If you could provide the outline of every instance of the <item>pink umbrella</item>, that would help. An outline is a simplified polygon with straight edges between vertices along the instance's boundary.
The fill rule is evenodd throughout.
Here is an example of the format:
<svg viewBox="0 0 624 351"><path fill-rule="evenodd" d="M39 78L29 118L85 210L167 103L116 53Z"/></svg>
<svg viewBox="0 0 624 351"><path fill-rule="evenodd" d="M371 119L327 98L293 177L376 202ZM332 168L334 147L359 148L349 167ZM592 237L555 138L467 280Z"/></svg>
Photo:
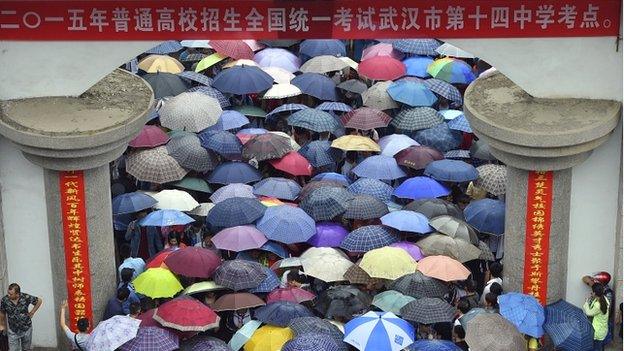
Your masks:
<svg viewBox="0 0 624 351"><path fill-rule="evenodd" d="M409 242L405 241L401 241L401 242L394 243L389 246L396 247L397 247L405 250L414 260L418 261L425 257L421 250L416 244Z"/></svg>
<svg viewBox="0 0 624 351"><path fill-rule="evenodd" d="M224 229L217 233L212 239L212 241L217 248L237 252L259 248L268 241L264 234L253 226L249 225L237 226Z"/></svg>
<svg viewBox="0 0 624 351"><path fill-rule="evenodd" d="M295 176L310 176L312 171L312 167L307 159L297 152L293 151L287 154L281 158L276 160L270 160L269 163L275 168L282 171Z"/></svg>
<svg viewBox="0 0 624 351"><path fill-rule="evenodd" d="M247 40L243 40L243 42L249 46L253 51L257 51L265 48L265 45L255 40L249 39Z"/></svg>
<svg viewBox="0 0 624 351"><path fill-rule="evenodd" d="M393 48L392 44L388 43L378 43L380 44L373 45L363 50L363 53L361 59L362 61L376 56L384 56L391 57L398 60L402 59L404 55L398 51Z"/></svg>
<svg viewBox="0 0 624 351"><path fill-rule="evenodd" d="M401 77L406 74L406 67L402 62L391 57L383 56L376 56L365 60L361 61L358 67L358 73L359 75L372 80L393 80Z"/></svg>
<svg viewBox="0 0 624 351"><path fill-rule="evenodd" d="M312 300L317 296L310 292L300 288L296 287L290 288L281 288L274 290L268 294L267 299L267 303L279 301L286 301L295 303L299 303Z"/></svg>
<svg viewBox="0 0 624 351"><path fill-rule="evenodd" d="M209 278L221 263L221 258L211 250L198 247L184 247L170 253L164 260L165 265L173 272L182 276L200 278Z"/></svg>
<svg viewBox="0 0 624 351"><path fill-rule="evenodd" d="M210 44L214 50L220 54L228 56L236 60L241 59L253 59L254 53L250 46L241 40L211 40Z"/></svg>
<svg viewBox="0 0 624 351"><path fill-rule="evenodd" d="M137 148L150 148L166 144L170 139L168 135L159 127L154 125L147 125L142 128L140 133L131 141L130 140L129 146Z"/></svg>

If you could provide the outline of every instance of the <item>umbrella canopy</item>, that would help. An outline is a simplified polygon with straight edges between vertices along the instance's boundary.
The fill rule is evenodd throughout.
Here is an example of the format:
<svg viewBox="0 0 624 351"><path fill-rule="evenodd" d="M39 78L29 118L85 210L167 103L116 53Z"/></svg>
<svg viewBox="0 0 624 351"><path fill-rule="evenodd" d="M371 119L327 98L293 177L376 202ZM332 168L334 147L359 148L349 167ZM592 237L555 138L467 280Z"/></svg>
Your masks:
<svg viewBox="0 0 624 351"><path fill-rule="evenodd" d="M215 204L223 201L229 198L237 197L252 198L257 198L253 193L253 187L249 185L241 183L233 183L227 185L220 188L216 191L210 196L210 200Z"/></svg>
<svg viewBox="0 0 624 351"><path fill-rule="evenodd" d="M335 217L340 215L345 212L348 206L348 203L353 197L346 189L342 188L329 187L327 188L320 188L316 189L306 196L300 203L300 208L302 209L316 221L331 220Z"/></svg>
<svg viewBox="0 0 624 351"><path fill-rule="evenodd" d="M197 86L187 90L187 92L197 92L213 98L218 101L221 108L226 108L231 106L229 99L224 96L220 91L208 86ZM217 127L216 124L211 127Z"/></svg>
<svg viewBox="0 0 624 351"><path fill-rule="evenodd" d="M442 199L437 199L422 199L413 201L407 205L406 205L404 209L420 213L431 219L438 216L448 215L458 219L464 220L463 213L460 208L456 205L452 203Z"/></svg>
<svg viewBox="0 0 624 351"><path fill-rule="evenodd" d="M180 73L179 72L178 76L189 81L189 82L193 82L201 84L207 86L211 86L212 82L213 82L212 78L206 76L206 75L192 71L184 71Z"/></svg>
<svg viewBox="0 0 624 351"><path fill-rule="evenodd" d="M410 344L409 350L414 351L462 351L462 349L453 342L449 340L435 340L421 339L415 341L411 346Z"/></svg>
<svg viewBox="0 0 624 351"><path fill-rule="evenodd" d="M200 205L189 193L179 190L162 190L152 197L157 201L154 208L161 209L165 209L183 211L190 211Z"/></svg>
<svg viewBox="0 0 624 351"><path fill-rule="evenodd" d="M319 109L324 111L343 112L349 112L353 110L354 109L350 106L342 102L331 102L325 101L327 102L323 102L314 108Z"/></svg>
<svg viewBox="0 0 624 351"><path fill-rule="evenodd" d="M314 181L330 181L342 184L344 186L348 186L350 183L350 179L345 176L339 173L331 172L323 172L325 173L320 173L314 176L311 180Z"/></svg>
<svg viewBox="0 0 624 351"><path fill-rule="evenodd" d="M214 280L217 284L236 291L256 288L267 276L263 269L263 266L258 263L244 260L229 260L224 262L215 270Z"/></svg>
<svg viewBox="0 0 624 351"><path fill-rule="evenodd" d="M393 188L389 185L381 181L376 179L364 178L360 178L349 186L347 190L356 195L369 195L375 197L380 200L384 202L390 202L393 191Z"/></svg>
<svg viewBox="0 0 624 351"><path fill-rule="evenodd" d="M289 116L287 120L289 125L317 132L333 132L340 128L340 123L329 113L321 110L308 108L296 112Z"/></svg>
<svg viewBox="0 0 624 351"><path fill-rule="evenodd" d="M204 331L215 328L219 326L220 317L208 307L196 299L189 296L184 296L166 302L158 307L155 312L153 318L163 326L182 331Z"/></svg>
<svg viewBox="0 0 624 351"><path fill-rule="evenodd" d="M471 127L468 121L464 115L462 113L462 115L449 121L448 124L449 128L453 130L456 130L468 133L472 133L473 132Z"/></svg>
<svg viewBox="0 0 624 351"><path fill-rule="evenodd" d="M195 283L185 289L183 292L184 295L190 295L192 294L212 291L227 289L213 282L215 281L203 281L201 282Z"/></svg>
<svg viewBox="0 0 624 351"><path fill-rule="evenodd" d="M331 143L331 147L347 151L377 152L381 151L378 144L371 139L370 138L358 135L346 135L336 139Z"/></svg>
<svg viewBox="0 0 624 351"><path fill-rule="evenodd" d="M464 150L460 149L458 150L451 150L444 153L444 157L447 159L454 159L458 160L471 159L470 154L468 150Z"/></svg>
<svg viewBox="0 0 624 351"><path fill-rule="evenodd" d="M408 178L395 189L394 195L400 198L414 199L426 199L449 195L452 192L446 187L432 178L419 176L418 177Z"/></svg>
<svg viewBox="0 0 624 351"><path fill-rule="evenodd" d="M346 56L346 48L344 43L339 40L333 39L308 39L300 43L299 53L307 56L311 58L313 57L325 55L338 56Z"/></svg>
<svg viewBox="0 0 624 351"><path fill-rule="evenodd" d="M507 167L503 165L487 164L477 167L477 171L479 175L475 183L475 185L496 196L500 196L505 194L506 190L507 174Z"/></svg>
<svg viewBox="0 0 624 351"><path fill-rule="evenodd" d="M249 66L253 66L257 67L258 66L253 60L247 59L239 59L237 60L228 62L221 67L224 68L230 68L236 66L242 66L244 65Z"/></svg>
<svg viewBox="0 0 624 351"><path fill-rule="evenodd" d="M184 136L173 138L166 146L170 156L174 158L181 166L187 169L199 172L207 172L215 168L219 162L217 156L214 152L207 150L201 146L200 139L195 135L187 135Z"/></svg>
<svg viewBox="0 0 624 351"><path fill-rule="evenodd" d="M188 89L188 86L183 79L175 74L162 72L146 74L141 77L151 86L151 87L154 92L154 99L162 99L163 97L174 96L184 92Z"/></svg>
<svg viewBox="0 0 624 351"><path fill-rule="evenodd" d="M386 43L379 43L368 47L363 50L361 59L364 60L377 56L391 57L395 59L401 59L403 56L403 54L392 47L392 44Z"/></svg>
<svg viewBox="0 0 624 351"><path fill-rule="evenodd" d="M212 171L208 180L210 183L219 184L246 183L244 184L256 182L262 179L262 177L258 170L249 164L244 162L227 162L219 165L216 169Z"/></svg>
<svg viewBox="0 0 624 351"><path fill-rule="evenodd" d="M152 54L158 54L163 55L171 53L174 53L183 49L183 47L180 42L179 42L175 40L168 40L146 51L145 52L145 53Z"/></svg>
<svg viewBox="0 0 624 351"><path fill-rule="evenodd" d="M387 127L391 120L391 117L387 114L374 108L365 107L361 107L344 114L341 118L344 127L365 130L370 130L376 128L380 128Z"/></svg>
<svg viewBox="0 0 624 351"><path fill-rule="evenodd" d="M132 140L129 142L129 146L137 148L151 148L165 144L169 141L169 137L160 127L152 125L147 125L142 128L140 133Z"/></svg>
<svg viewBox="0 0 624 351"><path fill-rule="evenodd" d="M451 322L454 317L456 309L451 305L442 299L436 298L422 297L407 304L400 309L402 317L408 320L424 324L430 324L444 322Z"/></svg>
<svg viewBox="0 0 624 351"><path fill-rule="evenodd" d="M383 137L378 141L379 147L380 145L382 155L393 157L394 156L401 151L406 149L412 146L418 146L419 144L415 141L409 137L403 134L392 134Z"/></svg>
<svg viewBox="0 0 624 351"><path fill-rule="evenodd" d="M349 233L345 238L341 244L340 247L350 252L365 252L386 246L399 241L398 236L387 227L379 225L370 225L361 227Z"/></svg>
<svg viewBox="0 0 624 351"><path fill-rule="evenodd" d="M343 334L338 327L327 320L316 317L299 317L291 320L288 326L296 336L300 336L308 334L316 335L319 334L328 335L338 343L342 343Z"/></svg>
<svg viewBox="0 0 624 351"><path fill-rule="evenodd" d="M433 106L437 101L437 97L430 91L428 87L421 83L412 81L401 80L390 85L387 91L390 96L396 101L413 107L426 106Z"/></svg>
<svg viewBox="0 0 624 351"><path fill-rule="evenodd" d="M498 200L488 199L484 199L473 201L464 209L464 213L467 222L481 232L497 235L502 235L505 230L505 202Z"/></svg>
<svg viewBox="0 0 624 351"><path fill-rule="evenodd" d="M500 308L500 314L515 326L522 333L537 338L541 338L544 333L543 325L545 321L545 315L543 306L532 295L510 292L499 296L498 301Z"/></svg>
<svg viewBox="0 0 624 351"><path fill-rule="evenodd" d="M137 212L153 207L158 201L152 197L143 193L137 192L132 192L119 195L113 198L112 203L113 214L116 215L121 214L125 214Z"/></svg>
<svg viewBox="0 0 624 351"><path fill-rule="evenodd" d="M387 92L388 87L392 84L392 81L386 81L382 82L377 82L362 94L362 100L364 106L372 107L381 110L385 110L389 109L398 108L399 106L392 98Z"/></svg>
<svg viewBox="0 0 624 351"><path fill-rule="evenodd" d="M280 286L281 282L279 277L277 277L276 273L268 267L262 266L263 272L266 274L266 278L262 280L262 282L256 287L248 290L249 292L254 293L266 293L272 291ZM263 251L263 248L259 249Z"/></svg>
<svg viewBox="0 0 624 351"><path fill-rule="evenodd" d="M399 39L401 40L393 41L392 46L397 50L406 53L421 55L434 56L438 56L438 54L435 50L441 45L437 40L433 39Z"/></svg>
<svg viewBox="0 0 624 351"><path fill-rule="evenodd" d="M427 129L420 130L414 133L413 138L423 146L428 146L443 152L459 148L462 138L461 133L449 129L447 123L441 123Z"/></svg>
<svg viewBox="0 0 624 351"><path fill-rule="evenodd" d="M232 350L237 351L241 349L251 338L256 330L260 327L262 323L258 321L254 320L250 320L241 327L236 332L228 343L228 345Z"/></svg>
<svg viewBox="0 0 624 351"><path fill-rule="evenodd" d="M269 239L289 244L304 242L311 238L316 232L314 220L302 209L286 205L282 205L268 208L257 224L259 230L263 232Z"/></svg>
<svg viewBox="0 0 624 351"><path fill-rule="evenodd" d="M179 339L176 334L168 330L153 326L155 327L140 327L135 338L127 342L120 347L119 350L124 351L134 351L154 349L165 351L169 351L178 350L179 346Z"/></svg>
<svg viewBox="0 0 624 351"><path fill-rule="evenodd" d="M475 307L470 310L459 318L460 323L464 329L467 329L468 323L475 317L480 314L486 313L490 313L484 309L485 308Z"/></svg>
<svg viewBox="0 0 624 351"><path fill-rule="evenodd" d="M211 240L218 249L238 252L253 249L257 249L267 242L267 239L264 234L253 226L247 225L242 226L237 226L224 229L217 233Z"/></svg>
<svg viewBox="0 0 624 351"><path fill-rule="evenodd" d="M475 229L470 226L469 224L462 220L448 215L442 215L430 219L429 224L439 232L455 239L460 239L477 246L479 243L478 234Z"/></svg>
<svg viewBox="0 0 624 351"><path fill-rule="evenodd" d="M159 111L161 125L172 130L183 130L197 133L216 124L222 112L221 106L218 101L214 98L198 92L186 92L178 95L165 102Z"/></svg>
<svg viewBox="0 0 624 351"><path fill-rule="evenodd" d="M225 200L215 205L206 218L207 222L214 226L223 228L251 224L263 215L266 208L259 200L248 198L234 197Z"/></svg>
<svg viewBox="0 0 624 351"><path fill-rule="evenodd" d="M214 251L198 247L185 247L176 250L166 257L164 262L171 271L182 276L200 278L209 278L221 263L221 259Z"/></svg>
<svg viewBox="0 0 624 351"><path fill-rule="evenodd" d="M497 159L490 153L489 145L482 140L473 141L470 149L470 153L471 157L481 160L489 161L493 161Z"/></svg>
<svg viewBox="0 0 624 351"><path fill-rule="evenodd" d="M407 252L413 259L417 261L423 258L425 256L424 255L421 250L416 244L406 241L399 241L401 242L394 243L389 246L394 247L396 247L401 249Z"/></svg>
<svg viewBox="0 0 624 351"><path fill-rule="evenodd" d="M253 308L266 305L264 301L255 295L250 293L230 293L222 296L217 299L212 306L214 310L218 312L227 311L233 311L237 310Z"/></svg>
<svg viewBox="0 0 624 351"><path fill-rule="evenodd" d="M241 95L256 93L267 90L272 87L274 81L272 77L258 67L242 65L244 66L236 66L224 70L215 76L212 86L222 92Z"/></svg>
<svg viewBox="0 0 624 351"><path fill-rule="evenodd" d="M335 101L339 100L336 90L336 84L333 80L326 76L318 73L304 73L292 79L290 83L298 87L303 93L325 101Z"/></svg>
<svg viewBox="0 0 624 351"><path fill-rule="evenodd" d="M198 62L195 69L195 72L200 72L215 65L215 64L224 60L228 57L226 56L218 53L214 53L210 55L205 57Z"/></svg>
<svg viewBox="0 0 624 351"><path fill-rule="evenodd" d="M430 77L431 76L427 73L427 69L430 64L433 63L433 58L426 56L414 56L403 60L403 63L406 67L406 75L424 78Z"/></svg>
<svg viewBox="0 0 624 351"><path fill-rule="evenodd" d="M417 298L427 297L432 298L443 298L449 291L448 287L441 281L424 275L424 274L418 271L403 276L394 281L389 287L391 289L399 292L405 295Z"/></svg>
<svg viewBox="0 0 624 351"><path fill-rule="evenodd" d="M230 110L225 110L219 117L219 119L216 124L207 130L216 131L237 129L242 127L250 123L249 119L244 115L238 111Z"/></svg>
<svg viewBox="0 0 624 351"><path fill-rule="evenodd" d="M349 285L340 285L336 286L333 286L321 292L314 307L319 312L327 318L333 319L337 317L342 317L348 319L352 318L354 314L358 314L368 309L372 300L370 296L356 287Z"/></svg>
<svg viewBox="0 0 624 351"><path fill-rule="evenodd" d="M392 180L405 177L406 173L399 167L395 159L392 157L381 155L375 155L373 156L369 156L352 169L353 173L360 177L384 180Z"/></svg>
<svg viewBox="0 0 624 351"><path fill-rule="evenodd" d="M419 261L417 269L426 276L444 281L465 280L471 273L462 263L452 258L445 256L441 256L428 256Z"/></svg>
<svg viewBox="0 0 624 351"><path fill-rule="evenodd" d="M350 201L349 201L347 209L343 217L347 219L376 219L388 213L388 208L386 204L374 197L369 195L357 195Z"/></svg>
<svg viewBox="0 0 624 351"><path fill-rule="evenodd" d="M434 255L442 255L450 257L462 262L467 262L479 258L481 254L481 250L467 241L460 239L453 238L449 236L437 234L432 234L420 240L417 244L421 249L425 255L429 256Z"/></svg>
<svg viewBox="0 0 624 351"><path fill-rule="evenodd" d="M242 145L239 139L233 134L227 131L212 131L208 130L201 133L198 136L202 146L223 156L230 159L240 157L242 150Z"/></svg>
<svg viewBox="0 0 624 351"><path fill-rule="evenodd" d="M244 144L242 154L245 159L250 159L254 158L258 161L281 158L289 152L293 150L289 138L273 133L254 135L249 141Z"/></svg>
<svg viewBox="0 0 624 351"><path fill-rule="evenodd" d="M463 105L463 100L461 92L453 85L443 80L432 78L426 80L423 82L431 91L440 96L452 102L452 105L456 107Z"/></svg>
<svg viewBox="0 0 624 351"><path fill-rule="evenodd" d="M433 77L447 82L453 84L469 84L476 78L470 66L465 62L461 60L447 57L435 61L428 67L427 72Z"/></svg>
<svg viewBox="0 0 624 351"><path fill-rule="evenodd" d="M288 328L282 328L270 325L266 325L257 329L244 347L244 351L256 351L277 350L281 350L282 346L288 341L293 338L293 332Z"/></svg>
<svg viewBox="0 0 624 351"><path fill-rule="evenodd" d="M300 71L304 73L325 73L335 71L339 71L350 66L342 60L335 56L331 55L321 55L312 58L304 63L300 68Z"/></svg>
<svg viewBox="0 0 624 351"><path fill-rule="evenodd" d="M382 224L400 231L425 234L433 231L429 225L427 217L419 213L406 210L399 210L388 213L381 218Z"/></svg>
<svg viewBox="0 0 624 351"><path fill-rule="evenodd" d="M329 222L320 222L316 224L316 231L314 235L308 239L308 243L315 247L339 247L341 243L347 235L348 231L341 225L337 223Z"/></svg>
<svg viewBox="0 0 624 351"><path fill-rule="evenodd" d="M314 247L307 250L301 257L301 263L306 275L319 279L325 282L345 281L344 274L353 264L344 254L336 249L330 248L316 248Z"/></svg>
<svg viewBox="0 0 624 351"><path fill-rule="evenodd" d="M301 65L300 59L290 51L280 48L267 48L257 52L254 56L254 61L264 68L274 67L282 69L290 73L293 73L298 71Z"/></svg>
<svg viewBox="0 0 624 351"><path fill-rule="evenodd" d="M279 159L270 160L269 163L276 169L287 173L296 176L310 176L312 172L312 167L306 158L302 157L298 152L293 151L286 153L286 155Z"/></svg>
<svg viewBox="0 0 624 351"><path fill-rule="evenodd" d="M176 181L181 179L186 175L187 171L181 167L177 161L167 153L166 147L161 146L151 149L147 149L132 153L128 157L126 161L126 169L128 173L139 180L161 184Z"/></svg>
<svg viewBox="0 0 624 351"><path fill-rule="evenodd" d="M389 247L389 246L371 250L365 253L359 266L372 277L392 280L396 279L406 274L412 273L416 271L416 261L405 251L399 248Z"/></svg>
<svg viewBox="0 0 624 351"><path fill-rule="evenodd" d="M291 201L295 200L301 191L301 187L294 181L290 179L275 177L268 177L253 185L253 194L261 196L266 196Z"/></svg>
<svg viewBox="0 0 624 351"><path fill-rule="evenodd" d="M337 345L339 344L331 336L324 334L307 333L297 337L287 342L282 349L282 351L338 351L343 349Z"/></svg>
<svg viewBox="0 0 624 351"><path fill-rule="evenodd" d="M439 113L444 117L445 121L449 122L455 119L464 115L463 111L459 110L450 109L446 109L444 110L439 110ZM436 80L443 83L444 84L450 84L443 81ZM433 80L433 79L426 81L429 82ZM430 85L432 84L427 84Z"/></svg>
<svg viewBox="0 0 624 351"><path fill-rule="evenodd" d="M223 55L228 56L236 60L241 59L253 59L254 55L253 51L250 46L241 40L210 40L209 44L216 52Z"/></svg>
<svg viewBox="0 0 624 351"><path fill-rule="evenodd" d="M563 300L560 300L545 307L545 322L543 326L544 329L551 339L556 347L562 350L590 350L593 346L593 339L594 331L591 323L584 314L583 310Z"/></svg>
<svg viewBox="0 0 624 351"><path fill-rule="evenodd" d="M301 191L299 195L299 200L303 199L313 192L315 190L321 188L333 187L340 188L344 188L344 185L341 183L333 181L311 181L303 186Z"/></svg>
<svg viewBox="0 0 624 351"><path fill-rule="evenodd" d="M151 226L164 227L176 225L184 225L195 221L193 218L187 215L180 211L176 210L160 210L154 211L150 213L139 222L141 226Z"/></svg>
<svg viewBox="0 0 624 351"><path fill-rule="evenodd" d="M289 83L282 83L273 85L270 89L266 91L262 98L265 99L282 99L297 96L302 94L302 91L297 87Z"/></svg>
<svg viewBox="0 0 624 351"><path fill-rule="evenodd" d="M184 71L184 66L179 61L174 58L167 55L161 55L153 54L148 56L143 59L138 63L138 67L142 70L148 73L157 73L159 72L176 74Z"/></svg>
<svg viewBox="0 0 624 351"><path fill-rule="evenodd" d="M365 92L368 88L365 83L359 80L355 79L351 79L343 82L337 85L337 88L353 93L357 94L361 94Z"/></svg>
<svg viewBox="0 0 624 351"><path fill-rule="evenodd" d="M379 278L373 278L357 264L353 264L344 274L344 279L348 280L352 284L359 284L369 286L367 285L374 286L381 286L388 283L388 280Z"/></svg>
<svg viewBox="0 0 624 351"><path fill-rule="evenodd" d="M312 312L302 305L286 301L275 301L268 304L255 310L254 315L255 318L264 323L281 327L286 327L292 319L299 317L308 317L313 316Z"/></svg>
<svg viewBox="0 0 624 351"><path fill-rule="evenodd" d="M439 115L435 109L428 107L414 107L414 108L402 110L394 117L391 123L396 129L407 131L415 131L430 128L443 123L443 118Z"/></svg>
<svg viewBox="0 0 624 351"><path fill-rule="evenodd" d="M231 351L230 347L222 340L215 337L211 337L204 335L199 334L199 335L193 338L190 346L192 346L191 350L181 348L180 351L201 351L205 350L218 351Z"/></svg>
<svg viewBox="0 0 624 351"><path fill-rule="evenodd" d="M459 58L467 58L471 59L476 57L470 53L452 45L448 43L443 43L442 45L438 47L435 51L441 55Z"/></svg>
<svg viewBox="0 0 624 351"><path fill-rule="evenodd" d="M298 304L302 302L308 301L312 301L316 296L316 295L303 289L295 287L291 287L289 288L280 288L273 291L267 295L267 302L269 303L277 301L285 301L294 303Z"/></svg>
<svg viewBox="0 0 624 351"><path fill-rule="evenodd" d="M414 297L404 295L397 291L391 290L387 290L374 296L372 303L375 306L386 312L391 312L396 315L400 315L400 309L407 304L415 300Z"/></svg>
<svg viewBox="0 0 624 351"><path fill-rule="evenodd" d="M405 149L400 151L396 154L394 156L398 164L407 167L417 170L424 169L432 162L438 160L444 159L444 155L440 152L435 149L425 146L416 145L418 146L411 146Z"/></svg>
<svg viewBox="0 0 624 351"><path fill-rule="evenodd" d="M90 333L87 343L87 349L91 350L114 351L122 345L136 337L141 321L137 319L126 316L114 316L106 320L100 322Z"/></svg>
<svg viewBox="0 0 624 351"><path fill-rule="evenodd" d="M137 293L153 298L167 298L172 297L178 292L184 289L176 277L168 269L162 268L149 268L134 279L132 283L134 286Z"/></svg>
<svg viewBox="0 0 624 351"><path fill-rule="evenodd" d="M383 313L370 311L363 315L352 320L345 324L345 336L344 341L354 346L361 351L372 351L381 350L398 351L403 350L415 341L415 331L413 326L406 321L397 317L394 313L390 312Z"/></svg>
<svg viewBox="0 0 624 351"><path fill-rule="evenodd" d="M475 167L468 163L462 161L442 159L434 161L428 164L423 174L439 181L454 182L468 182L477 179L479 174Z"/></svg>
<svg viewBox="0 0 624 351"><path fill-rule="evenodd" d="M515 326L506 320L501 315L494 313L484 313L478 315L471 320L467 327L465 340L471 349L477 351L485 350L492 351L523 350L526 348L526 340L515 327Z"/></svg>
<svg viewBox="0 0 624 351"><path fill-rule="evenodd" d="M400 78L406 74L406 69L402 62L394 58L386 56L375 56L361 61L358 67L358 72L359 76L374 80L392 80Z"/></svg>
<svg viewBox="0 0 624 351"><path fill-rule="evenodd" d="M266 118L266 111L265 111L259 107L252 105L239 105L232 108L237 111L246 116L251 117ZM269 132L265 129L261 128L248 128L239 131L248 134L263 134ZM259 131L257 132L252 132L253 131Z"/></svg>
<svg viewBox="0 0 624 351"><path fill-rule="evenodd" d="M267 114L267 118L281 113L291 114L293 111L297 111L307 109L310 107L302 104L290 103L289 104L285 104L281 105L273 110Z"/></svg>
<svg viewBox="0 0 624 351"><path fill-rule="evenodd" d="M200 204L197 208L193 210L188 212L190 214L196 216L202 217L206 217L207 215L214 206L214 204L210 203L200 203Z"/></svg>

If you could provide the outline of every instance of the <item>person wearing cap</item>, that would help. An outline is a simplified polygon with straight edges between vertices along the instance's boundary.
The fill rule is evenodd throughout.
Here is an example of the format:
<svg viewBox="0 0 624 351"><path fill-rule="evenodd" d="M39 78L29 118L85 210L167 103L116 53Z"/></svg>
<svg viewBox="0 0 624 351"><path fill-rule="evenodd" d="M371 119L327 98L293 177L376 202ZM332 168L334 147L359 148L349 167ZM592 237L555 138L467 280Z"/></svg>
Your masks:
<svg viewBox="0 0 624 351"><path fill-rule="evenodd" d="M611 275L608 272L602 271L596 273L591 276L588 275L583 277L582 280L585 284L592 288L596 284L600 284L603 288L603 292L604 296L609 304L609 316L614 316L615 312L615 298L614 291L610 288L609 283L611 279ZM608 333L603 341L605 345L609 343L613 338L614 323L613 318L608 318Z"/></svg>

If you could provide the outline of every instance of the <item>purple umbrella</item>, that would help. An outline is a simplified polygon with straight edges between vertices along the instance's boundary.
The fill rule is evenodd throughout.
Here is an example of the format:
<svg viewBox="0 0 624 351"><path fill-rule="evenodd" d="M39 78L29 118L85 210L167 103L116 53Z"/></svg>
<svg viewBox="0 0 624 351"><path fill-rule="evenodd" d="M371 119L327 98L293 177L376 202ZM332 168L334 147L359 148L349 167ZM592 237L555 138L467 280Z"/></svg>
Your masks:
<svg viewBox="0 0 624 351"><path fill-rule="evenodd" d="M260 248L264 244L268 241L264 234L253 226L249 225L244 225L224 229L217 233L212 239L212 241L217 248L236 252Z"/></svg>
<svg viewBox="0 0 624 351"><path fill-rule="evenodd" d="M405 251L417 261L425 257L421 250L416 244L409 242L405 241L401 241L401 242L394 243L389 246L396 247L406 250Z"/></svg>
<svg viewBox="0 0 624 351"><path fill-rule="evenodd" d="M284 49L278 48L267 48L260 51L254 55L254 61L262 67L276 67L281 68L289 72L293 73L299 70L301 63L300 59L295 55L289 51Z"/></svg>
<svg viewBox="0 0 624 351"><path fill-rule="evenodd" d="M351 171L359 177L383 180L392 180L407 176L406 174L398 165L396 161L393 157L381 155L375 155L366 158Z"/></svg>
<svg viewBox="0 0 624 351"><path fill-rule="evenodd" d="M125 351L154 350L167 351L178 350L179 346L179 340L176 334L168 330L158 327L141 327L138 331L136 337L122 345L118 350Z"/></svg>
<svg viewBox="0 0 624 351"><path fill-rule="evenodd" d="M331 222L320 222L316 224L316 234L309 239L308 243L315 247L339 247L343 240L348 235L348 231L344 227L339 224Z"/></svg>

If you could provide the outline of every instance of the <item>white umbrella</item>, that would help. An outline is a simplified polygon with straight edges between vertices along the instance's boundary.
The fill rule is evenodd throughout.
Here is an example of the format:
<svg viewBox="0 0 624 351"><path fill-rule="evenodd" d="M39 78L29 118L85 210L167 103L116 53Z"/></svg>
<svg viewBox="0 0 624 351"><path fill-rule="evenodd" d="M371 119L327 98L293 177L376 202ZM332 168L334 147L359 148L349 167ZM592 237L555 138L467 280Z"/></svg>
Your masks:
<svg viewBox="0 0 624 351"><path fill-rule="evenodd" d="M212 48L209 44L209 40L182 40L180 43L182 46L192 48Z"/></svg>
<svg viewBox="0 0 624 351"><path fill-rule="evenodd" d="M200 205L191 195L184 191L180 190L163 190L153 196L158 202L154 207L158 209L169 209L181 211L190 211L194 209Z"/></svg>
<svg viewBox="0 0 624 351"><path fill-rule="evenodd" d="M283 83L279 84L275 84L264 94L263 99L278 99L291 97L301 95L302 91L296 86L289 83Z"/></svg>
<svg viewBox="0 0 624 351"><path fill-rule="evenodd" d="M206 217L210 211L215 205L216 204L210 203L200 203L199 206L194 209L190 211L188 211L188 215L189 214L202 217Z"/></svg>
<svg viewBox="0 0 624 351"><path fill-rule="evenodd" d="M91 332L87 342L87 350L109 351L113 351L117 349L126 342L136 337L141 321L141 320L125 316L117 315L100 322L95 329Z"/></svg>
<svg viewBox="0 0 624 351"><path fill-rule="evenodd" d="M271 76L275 81L276 83L281 84L288 84L295 76L294 74L282 68L278 67L262 67L261 69Z"/></svg>
<svg viewBox="0 0 624 351"><path fill-rule="evenodd" d="M436 49L434 50L437 52L442 55L447 56L459 58L474 58L476 57L472 54L468 52L454 46L448 43L444 43Z"/></svg>
<svg viewBox="0 0 624 351"><path fill-rule="evenodd" d="M326 255L315 256L307 258L301 259L303 270L306 275L311 276L326 282L345 281L344 274L354 264L348 259L340 256L329 254L324 254Z"/></svg>
<svg viewBox="0 0 624 351"><path fill-rule="evenodd" d="M337 57L329 55L322 55L314 57L307 61L300 67L300 71L306 73L323 73L335 71L339 71L350 66L347 63Z"/></svg>
<svg viewBox="0 0 624 351"><path fill-rule="evenodd" d="M197 133L216 124L220 116L223 112L218 100L200 92L184 92L166 101L159 111L160 121L162 126L173 130L182 130Z"/></svg>

